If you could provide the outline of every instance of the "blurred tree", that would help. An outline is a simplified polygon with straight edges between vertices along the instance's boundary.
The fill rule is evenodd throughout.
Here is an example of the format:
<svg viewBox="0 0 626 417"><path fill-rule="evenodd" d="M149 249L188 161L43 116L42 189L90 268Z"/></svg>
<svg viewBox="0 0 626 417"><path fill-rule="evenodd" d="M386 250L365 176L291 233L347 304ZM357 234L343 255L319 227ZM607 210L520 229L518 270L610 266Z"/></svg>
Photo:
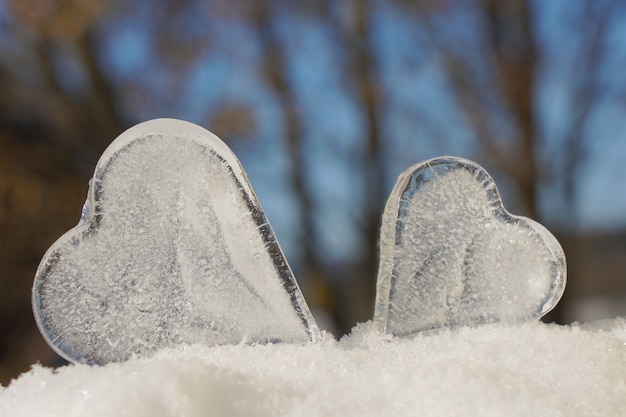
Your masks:
<svg viewBox="0 0 626 417"><path fill-rule="evenodd" d="M624 10L614 1L586 2L577 7L555 9L566 22L561 28L545 27L549 8L524 0L499 1L479 0L438 3L423 1L394 1L395 12L413 19L419 28L412 33L414 50L410 53L415 61L433 60L443 82L441 95L453 100L448 112L454 113L475 146L472 153L509 185L505 191L513 209L559 230L572 263L582 258L574 255L578 248L576 207L579 178L591 151L596 117L608 106L620 108L625 84L619 77L610 84L604 77L616 62L605 55L606 47ZM372 300L377 259L376 248L380 215L390 183L388 155L394 152L392 139L382 140L388 135L385 121L392 110L384 104L395 101L403 92L385 80L385 51L381 49L381 31L394 29L382 26L381 17L389 6L381 2L347 1L340 4L328 1L294 2L261 1L255 3L257 12L251 18L264 52L266 80L279 97L285 119L294 190L300 202L304 263L308 269L326 269L325 273L315 275L337 290L340 304L350 303L350 292L358 292L360 300ZM337 287L338 280L316 254L321 241L314 220L320 205L315 191L308 189L306 178L315 175L303 154L307 148L303 143L309 135L300 119L303 98L290 83L288 42L273 29L285 8L291 16L312 20L327 31L341 54L332 69L344 79L343 91L354 103L362 128L361 162L355 170L368 186L361 188L361 220L353 230L364 244L354 266L359 275L354 281L344 276L344 286ZM564 70L570 104L558 117L545 111L546 84ZM410 114L418 120L418 132L425 136L429 130L448 137L454 136L446 119L430 120L428 114L417 108ZM358 303L339 326L346 331L355 321L370 318L371 308ZM577 296L577 267L570 267L570 295ZM565 39L575 39L567 52L559 52ZM570 61L568 66L557 65L562 58ZM564 320L558 311L550 319ZM419 100L404 105L414 107Z"/></svg>
<svg viewBox="0 0 626 417"><path fill-rule="evenodd" d="M3 272L0 286L0 380L3 384L37 360L47 364L60 362L36 334L37 330L30 312L30 289L38 260L52 241L78 221L76 208L80 207L85 194L84 168L90 167L107 142L119 129L119 121L113 109L113 97L96 57L94 39L88 28L103 6L96 2L66 3L13 1L9 3L14 19L2 19L2 56L0 72L0 199L0 265ZM73 58L80 64L91 83L90 95L77 96L68 91L59 67L65 48L71 50ZM82 159L91 159L85 165Z"/></svg>
<svg viewBox="0 0 626 417"><path fill-rule="evenodd" d="M301 278L310 289L315 308L318 303L331 312L340 332L348 331L356 321L365 321L372 315L377 261L377 236L386 192L385 171L379 125L378 79L375 73L374 50L370 37L370 5L368 1L353 2L349 4L348 16L344 20L332 7L332 2L283 2L262 0L243 8L249 12L247 16L260 44L262 59L260 68L263 78L277 96L285 126L286 146L290 161L290 174L292 190L297 200L301 226L298 244L302 252ZM340 47L343 58L334 69L351 81L347 83L347 91L363 114L365 122L363 151L358 170L366 185L367 195L361 208L363 220L360 224L361 239L365 242L357 270L366 274L353 274L340 280L329 272L329 265L320 249L321 242L316 221L318 206L309 178L315 175L315 170L320 168L309 163L304 142L307 138L302 111L303 106L289 71L289 49L279 31L279 15L277 6L300 19L313 19L316 24L328 27L332 34L332 38Z"/></svg>

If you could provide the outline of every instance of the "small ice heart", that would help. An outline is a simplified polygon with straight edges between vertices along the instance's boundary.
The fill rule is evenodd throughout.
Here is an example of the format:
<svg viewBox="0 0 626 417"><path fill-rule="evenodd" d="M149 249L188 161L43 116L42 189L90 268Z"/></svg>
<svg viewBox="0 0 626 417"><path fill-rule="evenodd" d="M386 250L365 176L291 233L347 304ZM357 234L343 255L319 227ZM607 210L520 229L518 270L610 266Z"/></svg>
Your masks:
<svg viewBox="0 0 626 417"><path fill-rule="evenodd" d="M101 364L146 355L161 348L196 343L210 345L231 343L302 342L319 339L319 331L255 195L236 157L221 140L199 126L173 119L158 119L135 126L118 137L103 154L96 167L80 223L53 244L40 263L33 286L33 308L41 332L56 351L70 361Z"/></svg>
<svg viewBox="0 0 626 417"><path fill-rule="evenodd" d="M468 160L452 157L442 157L412 166L400 176L385 208L382 225L375 319L376 325L390 334L401 336L443 327L469 326L495 322L515 323L538 319L554 307L563 293L566 280L565 258L561 247L552 234L540 224L528 218L510 215L504 208L494 181L482 167Z"/></svg>

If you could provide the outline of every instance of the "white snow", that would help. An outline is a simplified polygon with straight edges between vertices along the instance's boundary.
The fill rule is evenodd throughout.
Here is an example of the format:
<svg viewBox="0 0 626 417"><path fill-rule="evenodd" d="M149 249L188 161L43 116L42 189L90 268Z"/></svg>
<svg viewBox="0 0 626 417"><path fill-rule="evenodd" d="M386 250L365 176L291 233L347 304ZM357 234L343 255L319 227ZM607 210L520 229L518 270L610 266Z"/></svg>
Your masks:
<svg viewBox="0 0 626 417"><path fill-rule="evenodd" d="M622 318L584 326L561 326L532 323L520 325L493 324L475 328L464 327L409 339L393 338L372 329L371 322L357 326L352 335L337 342L327 335L321 343L199 347L195 346L162 351L152 358L109 364L105 366L69 365L56 371L36 365L0 392L0 416L100 417L109 416L278 416L535 416L623 416L626 409L626 320Z"/></svg>

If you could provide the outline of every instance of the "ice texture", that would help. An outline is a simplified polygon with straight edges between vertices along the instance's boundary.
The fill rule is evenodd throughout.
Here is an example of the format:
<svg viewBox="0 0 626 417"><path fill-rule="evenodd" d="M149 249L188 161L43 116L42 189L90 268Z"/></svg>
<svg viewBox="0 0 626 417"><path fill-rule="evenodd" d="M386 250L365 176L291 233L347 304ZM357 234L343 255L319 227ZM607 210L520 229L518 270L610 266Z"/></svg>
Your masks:
<svg viewBox="0 0 626 417"><path fill-rule="evenodd" d="M564 416L571 417L623 417L626 409L626 340L620 337L626 330L624 318L603 324L604 330L575 326L558 326L535 322L515 325L493 324L472 328L465 327L412 338L392 338L381 332L371 331L370 323L358 326L351 335L337 342L325 335L322 343L294 344L196 346L167 349L151 357L97 367L71 365L54 370L36 365L0 391L0 417L121 417L287 416L310 417L334 416L351 417L433 417L437 416L490 417Z"/></svg>
<svg viewBox="0 0 626 417"><path fill-rule="evenodd" d="M33 309L41 332L56 351L70 361L93 364L101 364L145 356L163 348L192 344L212 345L277 342L305 342L319 339L319 332L266 218L236 157L220 139L199 126L175 119L158 119L139 124L120 135L103 154L96 167L79 224L53 244L40 263L33 286Z"/></svg>
<svg viewBox="0 0 626 417"><path fill-rule="evenodd" d="M504 208L494 181L484 169L472 161L454 157L441 157L412 166L400 176L389 198L384 211L380 245L380 263L377 281L377 295L374 320L378 328L398 337L444 327L470 326L496 322L513 323L538 319L554 307L563 293L566 280L565 258L559 243L547 229L531 219L509 214Z"/></svg>

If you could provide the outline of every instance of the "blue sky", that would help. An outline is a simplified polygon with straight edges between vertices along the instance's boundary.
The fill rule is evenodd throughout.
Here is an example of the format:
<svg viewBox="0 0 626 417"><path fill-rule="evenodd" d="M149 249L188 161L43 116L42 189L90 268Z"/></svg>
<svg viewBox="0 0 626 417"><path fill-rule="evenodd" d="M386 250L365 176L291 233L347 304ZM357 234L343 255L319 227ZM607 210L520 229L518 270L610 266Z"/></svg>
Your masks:
<svg viewBox="0 0 626 417"><path fill-rule="evenodd" d="M212 38L207 50L199 55L197 63L186 70L183 80L172 85L170 68L161 64L153 45L154 25L148 13L113 19L105 32L101 53L113 79L121 85L135 83L151 94L147 99L129 93L123 108L135 122L157 117L176 117L205 125L223 102L243 103L255 110L256 130L252 138L231 142L290 260L299 259L294 232L300 228L297 206L289 187L290 162L285 151L282 116L275 95L264 85L258 70L260 47L249 27L237 20L210 21ZM318 218L325 257L331 260L351 259L362 249L355 233L355 220L362 216L366 189L360 171L347 161L358 159L364 134L362 113L346 90L345 74L340 73L342 53L324 26L286 14L280 18L280 28L289 56L289 76L304 117L306 140L306 159L311 174L309 180L319 212ZM380 6L375 19L375 43L380 75L385 91L382 125L388 167L386 187L390 190L397 175L413 163L444 154L458 155L483 162L483 158L448 93L441 68L430 51L416 46L423 37L422 28L406 16L389 7ZM579 171L577 207L583 229L614 229L626 227L626 172L622 167L626 158L626 119L624 115L626 98L622 97L606 106L589 127L590 155ZM548 51L547 60L552 69L539 79L542 128L550 147L558 149L559 136L563 132L569 105L572 72L570 55L575 49L576 34L571 31L563 17L571 13L569 1L536 2L541 9L537 22ZM611 36L613 65L605 77L624 86L622 71L626 66L626 26L622 25ZM558 224L561 209L557 189L545 188L541 206L546 219ZM80 80L80 70L72 67L70 50L61 68L67 73L68 86ZM458 32L471 31L473 17L460 21ZM5 5L0 1L0 22L6 19ZM505 182L500 184L506 205L508 192Z"/></svg>
<svg viewBox="0 0 626 417"><path fill-rule="evenodd" d="M297 94L306 129L307 162L311 171L310 181L319 209L319 223L327 257L350 258L360 250L353 228L354 219L364 201L356 171L345 165L346 155L358 153L363 134L361 113L345 91L342 75L333 68L340 66L341 54L325 27L299 19L283 18L280 23L281 33L290 34L284 41L289 55L289 77ZM243 142L232 142L272 223L288 253L299 221L295 203L289 189L289 161L283 147L282 119L276 99L264 85L257 70L260 50L252 32L242 22L230 21L226 23L216 22L214 43L188 75L178 97L169 97L168 115L161 107L147 103L143 109L134 109L142 119L165 115L178 117L202 124L223 101L243 102L255 109L257 128L251 149ZM376 21L378 56L382 82L391 93L385 99L386 109L383 124L389 166L387 186L390 191L397 175L413 163L444 154L451 154L481 160L481 156L445 87L445 79L436 60L429 59L429 52L416 53L415 40L420 37L419 27L391 8L381 7ZM626 125L622 107L611 106L590 127L591 153L579 172L578 185L580 200L577 205L582 229L604 228L608 229L626 226L626 177L621 168L626 156ZM558 137L563 132L568 108L570 79L566 76L575 37L562 20L569 6L565 1L542 4L538 25L548 51L547 59L556 71L548 71L539 79L541 119L550 148L558 147ZM156 88L168 74L156 66L150 53L151 43L149 23L130 19L119 23L108 39L107 55L119 77L132 79L138 77L150 88ZM546 218L558 224L560 215L556 189L545 188L541 205ZM617 50L616 59L625 59L626 31L622 29L611 38ZM438 129L424 129L423 119ZM505 182L501 187L506 201L508 193ZM470 26L476 22L469 18L464 24Z"/></svg>

